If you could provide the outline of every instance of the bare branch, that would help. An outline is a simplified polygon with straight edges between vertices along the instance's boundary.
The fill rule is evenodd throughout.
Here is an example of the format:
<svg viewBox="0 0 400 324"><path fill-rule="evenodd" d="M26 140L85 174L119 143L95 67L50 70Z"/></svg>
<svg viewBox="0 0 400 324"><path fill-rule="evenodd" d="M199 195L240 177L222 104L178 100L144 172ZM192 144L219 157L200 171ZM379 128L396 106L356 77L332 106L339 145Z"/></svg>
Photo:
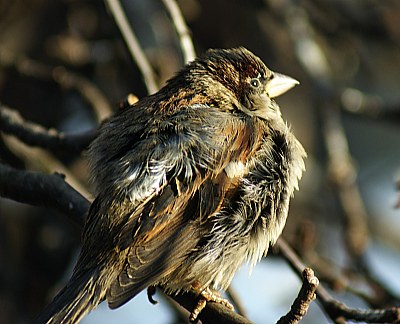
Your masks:
<svg viewBox="0 0 400 324"><path fill-rule="evenodd" d="M234 289L233 289L231 285L226 291L226 293L228 297L235 309L237 313L241 315L246 317L246 311L243 304L242 303L240 298Z"/></svg>
<svg viewBox="0 0 400 324"><path fill-rule="evenodd" d="M6 53L3 49L0 52L0 64L6 66L13 66L20 74L38 79L51 80L55 82L61 87L65 89L76 89L91 107L95 113L99 122L111 116L113 112L111 105L108 100L98 87L89 80L60 66L52 67L23 56L15 57L10 53Z"/></svg>
<svg viewBox="0 0 400 324"><path fill-rule="evenodd" d="M14 200L23 203L31 204L36 206L49 207L68 215L71 220L77 225L82 226L84 217L89 207L90 203L78 192L67 183L64 176L58 173L52 174L46 174L39 172L35 172L18 170L0 163L0 196Z"/></svg>
<svg viewBox="0 0 400 324"><path fill-rule="evenodd" d="M296 49L296 55L297 59L308 73L312 81L315 93L321 93L314 102L317 111L321 111L321 117L323 122L322 130L329 159L328 165L331 178L336 187L340 202L346 218L346 243L349 251L355 258L356 262L360 263L360 257L363 253L368 241L367 214L356 181L356 170L348 146L348 141L341 122L340 115L339 101L333 83L332 71L328 63L329 61L324 49L319 43L312 25L307 14L298 6L294 6L298 12L296 16L292 10L281 10L286 19L287 26ZM314 60L308 59L312 52ZM306 46L309 51L303 51Z"/></svg>
<svg viewBox="0 0 400 324"><path fill-rule="evenodd" d="M345 215L347 224L346 229L346 242L350 253L357 257L356 260L363 254L368 241L367 213L356 182L356 176L357 172L355 168L349 151L347 138L340 120L340 112L338 108L325 101L323 105L322 114L324 125L323 129L326 146L329 158L329 169L331 179L336 186L341 204Z"/></svg>
<svg viewBox="0 0 400 324"><path fill-rule="evenodd" d="M113 109L108 100L105 96L100 90L97 86L87 79L77 74L70 72L65 68L60 66L53 69L53 73L52 74L55 81L65 88L73 88L77 90L87 102L91 105L97 116L98 121L102 121L110 117L113 113Z"/></svg>
<svg viewBox="0 0 400 324"><path fill-rule="evenodd" d="M277 324L297 324L302 318L306 313L308 309L311 302L316 298L315 291L319 284L318 278L314 276L313 270L309 268L305 268L302 273L303 277L303 283L297 297L293 303L289 312L278 320Z"/></svg>
<svg viewBox="0 0 400 324"><path fill-rule="evenodd" d="M352 309L332 298L328 291L320 284L317 289L317 299L322 305L325 311L330 318L335 321L341 318L348 320L371 323L400 323L400 307L395 307L387 309L368 310ZM305 266L297 255L289 245L283 238L279 238L275 246L277 248L284 258L300 277Z"/></svg>
<svg viewBox="0 0 400 324"><path fill-rule="evenodd" d="M368 310L354 309L349 308L344 304L337 301L330 297L328 293L323 289L318 289L317 293L317 297L323 306L326 312L330 317L330 318L336 322L338 322L342 319L346 320L350 320L358 322L375 323L400 323L400 307L394 307L387 309Z"/></svg>
<svg viewBox="0 0 400 324"><path fill-rule="evenodd" d="M62 163L47 151L40 148L34 148L27 145L10 135L3 135L3 139L8 148L16 155L25 162L27 168L31 170L42 171L46 173L57 172L62 174L66 177L73 188L78 191L87 198L91 197L91 195L84 184Z"/></svg>
<svg viewBox="0 0 400 324"><path fill-rule="evenodd" d="M137 65L140 70L142 75L149 94L155 93L159 88L156 81L155 82L154 72L143 51L136 36L133 31L130 25L123 9L119 0L105 0L106 3L121 33L129 50L133 60L135 61Z"/></svg>
<svg viewBox="0 0 400 324"><path fill-rule="evenodd" d="M300 276L306 267L300 259L300 258L290 246L286 241L284 238L280 237L274 246L274 248L277 248L279 252L284 258L295 272L296 273Z"/></svg>
<svg viewBox="0 0 400 324"><path fill-rule="evenodd" d="M221 323L244 324L249 324L253 322L240 315L230 310L226 307L218 303L211 302L207 302L206 306L200 313L198 317L202 322L203 324L210 323ZM190 312L194 309L197 304L197 301L194 295L189 293L174 295L168 295L173 299L185 308Z"/></svg>
<svg viewBox="0 0 400 324"><path fill-rule="evenodd" d="M12 109L4 105L0 101L0 131L16 136L20 140L29 145L45 148L55 152L65 151L78 154L86 148L95 136L95 131L90 131L73 134L65 134L54 129L47 129L39 125L29 121L24 120L18 111Z"/></svg>
<svg viewBox="0 0 400 324"><path fill-rule="evenodd" d="M195 51L191 37L190 32L187 26L177 3L176 0L162 0L171 17L173 23L179 39L184 58L184 62L187 63L194 60L196 56Z"/></svg>

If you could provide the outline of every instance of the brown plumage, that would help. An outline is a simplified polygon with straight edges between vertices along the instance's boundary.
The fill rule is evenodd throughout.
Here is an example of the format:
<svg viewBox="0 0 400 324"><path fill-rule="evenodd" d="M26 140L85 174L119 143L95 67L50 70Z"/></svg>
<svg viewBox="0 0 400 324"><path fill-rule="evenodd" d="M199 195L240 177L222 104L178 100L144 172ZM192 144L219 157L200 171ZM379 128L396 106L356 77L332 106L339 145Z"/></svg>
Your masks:
<svg viewBox="0 0 400 324"><path fill-rule="evenodd" d="M71 280L39 318L39 322L60 323L75 323L105 298L111 308L119 307L147 287L160 285L168 292L174 293L195 288L200 294L208 288L219 290L228 287L236 270L246 260L253 265L264 255L281 233L286 220L290 198L303 171L305 152L281 117L279 108L273 99L298 83L293 79L270 71L259 58L244 48L227 50L211 50L185 67L158 92L124 109L104 124L89 150L93 179L97 189L97 197L90 208L83 234L83 247ZM197 309L193 319L201 309Z"/></svg>

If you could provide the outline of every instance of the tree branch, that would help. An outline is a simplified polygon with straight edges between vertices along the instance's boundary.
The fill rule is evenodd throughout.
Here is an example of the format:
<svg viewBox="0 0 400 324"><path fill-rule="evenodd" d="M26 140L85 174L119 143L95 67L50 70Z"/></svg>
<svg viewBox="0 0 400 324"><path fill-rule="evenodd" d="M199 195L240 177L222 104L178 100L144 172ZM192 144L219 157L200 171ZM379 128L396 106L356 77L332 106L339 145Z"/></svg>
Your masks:
<svg viewBox="0 0 400 324"><path fill-rule="evenodd" d="M68 180L72 187L82 195L87 198L91 197L91 194L88 190L86 185L71 172L72 171L68 168L48 151L40 148L35 148L25 144L13 136L4 134L2 137L4 142L8 148L10 150L23 161L28 169L43 172L47 174L55 171L64 175Z"/></svg>
<svg viewBox="0 0 400 324"><path fill-rule="evenodd" d="M241 300L236 292L231 285L226 291L226 294L234 307L236 312L241 315L245 317L246 317L246 311L244 306L241 301Z"/></svg>
<svg viewBox="0 0 400 324"><path fill-rule="evenodd" d="M15 110L5 106L0 101L0 131L15 136L26 144L31 146L35 146L45 148L55 152L65 151L73 153L80 153L86 148L95 136L95 131L90 131L73 134L65 134L54 129L47 129L40 125L26 120Z"/></svg>
<svg viewBox="0 0 400 324"><path fill-rule="evenodd" d="M369 310L365 310L348 308L346 305L333 299L325 300L321 296L317 298L322 304L325 310L332 320L333 320L337 323L341 323L345 320L360 322L373 323L400 323L400 307L395 307L387 309ZM316 295L321 294L321 290Z"/></svg>
<svg viewBox="0 0 400 324"><path fill-rule="evenodd" d="M220 304L212 302L207 302L206 306L200 313L198 317L202 322L203 324L210 323L218 323L225 324L223 323L240 324L249 324L253 322L240 315L230 310L226 307ZM181 305L190 312L194 309L197 303L196 297L190 293L184 293L186 294L172 295L168 295L173 299Z"/></svg>
<svg viewBox="0 0 400 324"><path fill-rule="evenodd" d="M127 18L119 0L105 0L106 3L125 41L125 43L128 48L133 60L135 61L143 77L148 93L151 94L155 93L159 88L154 76L155 74L142 49L137 38L132 29Z"/></svg>
<svg viewBox="0 0 400 324"><path fill-rule="evenodd" d="M302 318L306 313L308 309L311 302L316 298L315 291L319 284L318 278L314 276L313 270L309 268L305 268L302 273L303 279L303 283L297 297L293 303L289 312L278 320L277 324L297 324Z"/></svg>
<svg viewBox="0 0 400 324"><path fill-rule="evenodd" d="M183 55L185 64L195 59L196 55L191 37L190 32L186 24L178 5L175 0L162 0L171 17L173 23L179 39L181 48Z"/></svg>
<svg viewBox="0 0 400 324"><path fill-rule="evenodd" d="M317 299L321 304L327 314L333 321L337 322L340 318L344 318L346 320L351 320L360 322L375 323L400 323L400 307L395 307L387 309L369 310L351 309L344 304L333 299L327 290L320 284L317 289L317 294L316 292ZM289 245L283 238L280 238L275 245L284 258L300 277L305 267L305 266L297 255Z"/></svg>
<svg viewBox="0 0 400 324"><path fill-rule="evenodd" d="M12 66L22 75L39 79L50 80L58 84L61 88L68 89L75 89L90 106L96 114L98 120L101 121L111 116L113 112L113 110L109 102L105 96L96 85L86 78L82 76L72 72L61 66L52 67L24 56L14 57L12 53L7 53L4 49L0 51L0 64L6 66Z"/></svg>
<svg viewBox="0 0 400 324"><path fill-rule="evenodd" d="M35 172L18 170L4 164L0 164L0 196L20 202L43 207L49 207L68 215L73 222L81 227L86 213L90 205L89 201L86 199L66 182L64 176L58 173L50 174L46 174L39 172Z"/></svg>
<svg viewBox="0 0 400 324"><path fill-rule="evenodd" d="M77 224L81 226L90 204L84 197L65 182L63 176L59 174L49 175L37 172L22 171L0 164L0 196L24 203L53 208L66 214ZM321 285L317 289L317 297L327 313L334 321L342 317L350 320L380 323L400 323L400 308L394 308L382 310L362 310L352 309L333 299ZM289 314L281 319L279 323L286 323L285 319L289 319L294 323L302 317L311 301L312 292L317 284L316 279L311 271L307 269L303 275L305 282ZM200 319L205 323L251 323L249 320L229 310L222 305L209 302L200 314ZM276 245L281 253L299 275L306 269L296 254L283 239L279 239ZM170 296L189 311L193 309L196 303L195 297L190 294L182 294L177 296Z"/></svg>

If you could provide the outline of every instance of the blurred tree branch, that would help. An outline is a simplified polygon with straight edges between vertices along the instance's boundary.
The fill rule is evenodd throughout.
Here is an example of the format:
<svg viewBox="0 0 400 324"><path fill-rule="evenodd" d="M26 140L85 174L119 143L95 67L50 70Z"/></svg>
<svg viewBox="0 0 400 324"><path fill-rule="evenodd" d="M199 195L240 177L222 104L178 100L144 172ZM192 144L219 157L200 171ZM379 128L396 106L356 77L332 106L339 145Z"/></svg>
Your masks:
<svg viewBox="0 0 400 324"><path fill-rule="evenodd" d="M95 136L95 131L86 131L81 133L71 134L65 134L53 129L47 129L38 124L24 120L19 112L4 105L0 101L0 131L13 135L28 145L41 147L57 153L61 151L77 154L81 153L89 144Z"/></svg>
<svg viewBox="0 0 400 324"><path fill-rule="evenodd" d="M0 49L0 66L13 66L20 74L37 79L51 80L57 83L62 89L74 89L79 92L84 99L88 102L95 113L97 117L98 121L102 121L112 115L113 110L108 100L98 87L86 78L78 74L72 72L61 66L52 67L45 64L21 55L16 57L14 53L4 51Z"/></svg>
<svg viewBox="0 0 400 324"><path fill-rule="evenodd" d="M183 53L184 60L185 64L188 63L196 58L196 55L193 43L190 34L190 32L180 11L179 7L176 2L176 0L162 0L171 17L171 18L180 41L180 46Z"/></svg>
<svg viewBox="0 0 400 324"><path fill-rule="evenodd" d="M316 293L317 299L321 304L327 315L336 323L343 323L344 320L350 320L358 322L375 323L400 323L400 307L393 307L388 309L368 310L353 309L334 299L324 287L320 284L316 289ZM275 246L279 251L279 252L289 264L298 276L302 276L305 266L302 262L299 257L284 239L279 238Z"/></svg>
<svg viewBox="0 0 400 324"><path fill-rule="evenodd" d="M119 28L124 40L126 45L128 48L133 60L137 63L138 68L139 68L148 92L149 94L153 94L157 91L159 87L155 79L155 74L138 40L131 27L123 9L119 0L105 0L110 12Z"/></svg>

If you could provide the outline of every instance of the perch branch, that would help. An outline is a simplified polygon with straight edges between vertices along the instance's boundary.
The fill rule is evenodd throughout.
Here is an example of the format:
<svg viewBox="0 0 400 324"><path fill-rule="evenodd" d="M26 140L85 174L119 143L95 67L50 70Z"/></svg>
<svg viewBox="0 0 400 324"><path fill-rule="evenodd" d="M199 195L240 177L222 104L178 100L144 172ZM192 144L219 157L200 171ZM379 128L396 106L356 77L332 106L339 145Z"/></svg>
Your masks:
<svg viewBox="0 0 400 324"><path fill-rule="evenodd" d="M226 307L220 304L211 302L207 302L206 306L201 312L198 317L202 322L203 324L210 323L216 323L249 324L253 322L244 317L230 310ZM184 293L186 294L172 295L168 295L173 299L181 305L190 312L194 309L197 303L195 296L190 293Z"/></svg>

